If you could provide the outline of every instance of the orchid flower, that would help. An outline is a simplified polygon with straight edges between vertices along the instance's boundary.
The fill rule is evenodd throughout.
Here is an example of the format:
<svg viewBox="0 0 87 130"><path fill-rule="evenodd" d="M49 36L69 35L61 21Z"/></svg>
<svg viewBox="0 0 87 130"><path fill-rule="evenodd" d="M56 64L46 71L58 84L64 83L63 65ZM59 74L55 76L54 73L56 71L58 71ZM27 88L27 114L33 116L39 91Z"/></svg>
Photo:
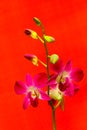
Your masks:
<svg viewBox="0 0 87 130"><path fill-rule="evenodd" d="M45 84L45 81L43 77L46 77L44 76L45 74L44 73L40 73L36 75L32 81L32 77L28 74L26 76L26 82L25 83L21 81L18 81L16 82L14 87L16 94L25 94L25 96L23 104L23 108L26 109L29 105L33 105L31 106L36 107L38 104L38 99L45 100L50 100L49 96L44 92L40 89L43 88Z"/></svg>
<svg viewBox="0 0 87 130"><path fill-rule="evenodd" d="M71 61L68 61L66 65L64 66L62 61L60 58L56 64L53 64L51 65L53 70L55 71L55 74L53 74L48 82L48 84L49 84L51 88L50 93L50 97L56 100L56 99L59 100L61 99L63 95L70 96L74 95L77 90L78 92L79 88L76 83L77 82L81 81L84 75L82 70L78 68L76 69L72 69L72 66Z"/></svg>

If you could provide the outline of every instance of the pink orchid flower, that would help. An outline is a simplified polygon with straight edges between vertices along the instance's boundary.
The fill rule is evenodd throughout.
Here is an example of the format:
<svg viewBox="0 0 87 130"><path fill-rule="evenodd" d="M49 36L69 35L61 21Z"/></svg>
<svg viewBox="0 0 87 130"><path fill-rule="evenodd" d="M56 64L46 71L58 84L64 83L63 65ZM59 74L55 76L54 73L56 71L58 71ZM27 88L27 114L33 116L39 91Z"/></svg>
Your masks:
<svg viewBox="0 0 87 130"><path fill-rule="evenodd" d="M55 74L53 74L48 82L48 86L49 84L51 88L50 94L52 98L53 97L55 99L59 99L63 96L60 95L65 95L70 96L74 95L75 92L79 90L79 88L76 84L76 82L78 82L82 80L84 75L82 70L78 68L76 69L72 69L72 66L71 61L68 61L66 65L64 66L62 61L61 60L60 58L56 64L52 64L51 68L52 66L52 68L55 72Z"/></svg>
<svg viewBox="0 0 87 130"><path fill-rule="evenodd" d="M40 73L36 75L32 81L32 77L28 74L26 76L26 82L25 83L21 81L18 81L16 82L14 87L16 94L25 94L25 96L23 104L23 108L26 109L29 105L33 105L31 106L36 107L38 104L38 99L45 100L50 100L49 96L44 92L40 89L43 88L46 84L44 77L47 77L43 75L45 75L45 73Z"/></svg>

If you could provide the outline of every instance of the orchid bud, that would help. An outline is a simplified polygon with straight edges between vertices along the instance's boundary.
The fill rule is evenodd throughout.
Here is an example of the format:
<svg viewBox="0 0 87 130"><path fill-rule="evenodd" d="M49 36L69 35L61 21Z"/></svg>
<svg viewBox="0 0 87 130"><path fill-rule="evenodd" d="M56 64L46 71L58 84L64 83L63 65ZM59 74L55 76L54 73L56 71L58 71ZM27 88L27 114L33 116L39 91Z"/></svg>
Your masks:
<svg viewBox="0 0 87 130"><path fill-rule="evenodd" d="M50 57L50 61L53 65L54 64L59 60L59 56L56 54L51 54L53 55L49 56Z"/></svg>
<svg viewBox="0 0 87 130"><path fill-rule="evenodd" d="M41 25L41 23L39 19L35 17L33 19L35 23L39 26Z"/></svg>
<svg viewBox="0 0 87 130"><path fill-rule="evenodd" d="M55 40L56 39L51 36L43 35L45 36L43 36L45 41L48 42L54 42Z"/></svg>
<svg viewBox="0 0 87 130"><path fill-rule="evenodd" d="M25 32L26 35L30 35L33 39L38 39L38 34L34 31L30 29L26 29Z"/></svg>
<svg viewBox="0 0 87 130"><path fill-rule="evenodd" d="M30 54L25 54L24 57L29 60L36 66L38 66L38 60L37 56Z"/></svg>

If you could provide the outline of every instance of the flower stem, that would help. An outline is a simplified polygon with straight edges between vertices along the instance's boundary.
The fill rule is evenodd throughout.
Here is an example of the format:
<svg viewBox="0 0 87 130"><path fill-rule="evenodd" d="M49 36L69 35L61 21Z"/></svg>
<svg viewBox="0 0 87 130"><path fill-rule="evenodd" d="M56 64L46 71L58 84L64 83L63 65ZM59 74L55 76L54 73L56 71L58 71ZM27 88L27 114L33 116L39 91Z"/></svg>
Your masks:
<svg viewBox="0 0 87 130"><path fill-rule="evenodd" d="M44 40L38 35L38 39L44 44Z"/></svg>
<svg viewBox="0 0 87 130"><path fill-rule="evenodd" d="M52 109L52 118L53 126L53 130L56 130L56 124L55 113L55 109Z"/></svg>
<svg viewBox="0 0 87 130"><path fill-rule="evenodd" d="M49 69L48 58L49 58L47 45L45 40L43 40L45 39L41 40L39 37L40 41L42 41L42 43L44 43L44 46L46 54L46 63L47 67L46 68L48 77L48 81L50 78L50 74ZM55 113L55 109L51 100L50 99L49 103L52 109L52 118L53 126L53 130L56 130L56 124ZM44 37L45 31L43 24L41 24L42 32ZM48 96L49 94L50 88L48 84ZM43 42L43 41L44 41L45 42Z"/></svg>
<svg viewBox="0 0 87 130"><path fill-rule="evenodd" d="M46 53L46 63L47 67L46 68L48 77L48 81L50 78L49 70L48 61L48 51L46 43L46 41L44 41L44 45ZM49 85L48 87L48 96L49 94Z"/></svg>
<svg viewBox="0 0 87 130"><path fill-rule="evenodd" d="M55 109L52 103L52 101L49 102L52 109L52 118L53 126L53 130L56 130L56 124L55 113ZM47 46L45 41L44 40L44 45L46 53L46 62L47 66L46 69L47 69L48 81L50 78L49 70L48 61L48 51ZM50 87L48 85L48 94L49 96Z"/></svg>
<svg viewBox="0 0 87 130"><path fill-rule="evenodd" d="M47 67L47 65L39 59L37 60L45 67Z"/></svg>

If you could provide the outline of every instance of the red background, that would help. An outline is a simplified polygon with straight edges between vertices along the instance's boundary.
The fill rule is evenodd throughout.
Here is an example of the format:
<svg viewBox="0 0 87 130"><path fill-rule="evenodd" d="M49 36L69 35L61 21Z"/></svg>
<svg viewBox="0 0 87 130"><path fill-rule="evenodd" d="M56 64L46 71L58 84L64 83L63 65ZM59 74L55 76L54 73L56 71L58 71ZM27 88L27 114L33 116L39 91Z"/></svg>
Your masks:
<svg viewBox="0 0 87 130"><path fill-rule="evenodd" d="M86 80L87 72L87 15L87 1L85 0L30 0L0 0L0 130L41 130L52 130L51 110L46 101L40 102L39 106L35 109L30 106L27 110L23 110L22 106L23 96L19 96L15 94L14 89L14 85L16 80L24 80L25 76L28 71L32 76L38 72L46 70L42 66L38 67L38 68L34 66L28 61L23 57L25 53L35 54L41 59L45 62L45 53L43 45L37 40L36 41L28 37L24 33L25 28L30 28L35 30L41 34L41 30L34 23L32 19L35 16L41 19L46 29L47 34L55 37L56 42L52 44L48 44L50 54L55 53L59 54L62 59L63 59L66 64L67 59L71 59L73 63L73 67L79 67L83 69L85 75L83 80L79 83L80 87L80 91L73 97L65 97L65 111L63 112L58 108L56 112L57 130L87 130L87 78Z"/></svg>

